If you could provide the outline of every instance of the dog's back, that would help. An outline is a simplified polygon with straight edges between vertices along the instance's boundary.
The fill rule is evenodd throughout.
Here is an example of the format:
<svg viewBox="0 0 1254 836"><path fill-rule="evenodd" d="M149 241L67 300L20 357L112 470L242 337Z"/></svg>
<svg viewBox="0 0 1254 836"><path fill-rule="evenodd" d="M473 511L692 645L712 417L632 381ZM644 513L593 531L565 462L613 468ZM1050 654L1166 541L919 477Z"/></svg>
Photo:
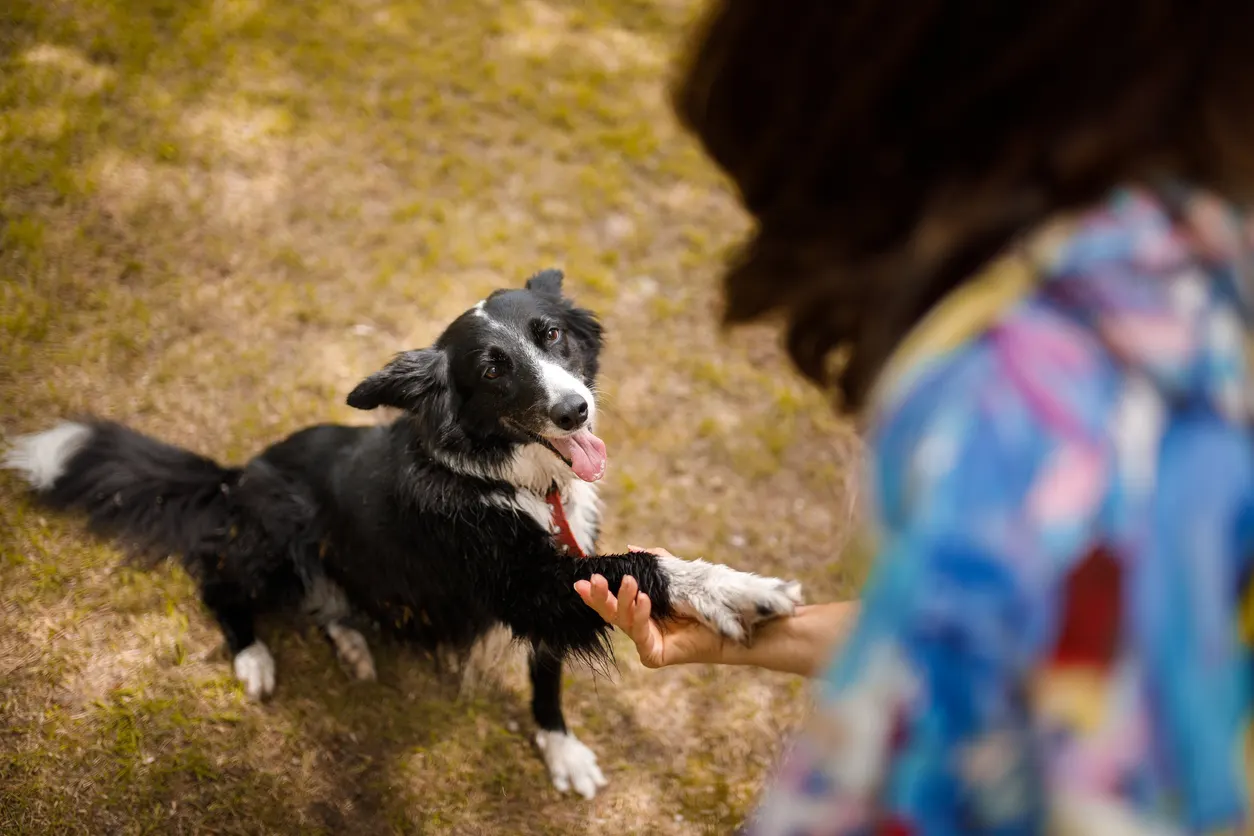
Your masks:
<svg viewBox="0 0 1254 836"><path fill-rule="evenodd" d="M317 519L312 493L297 479L290 478L260 459L241 467L226 467L198 454L161 442L115 422L89 420L80 422L64 422L47 431L22 438L6 456L4 465L22 471L44 504L53 509L84 512L92 531L115 539L138 558L152 560L175 554L197 580L224 579L241 586L249 596L265 597L279 586L276 579L290 576L302 554L317 538Z"/></svg>
<svg viewBox="0 0 1254 836"><path fill-rule="evenodd" d="M505 567L498 555L516 552L525 523L490 502L490 498L511 490L505 484L454 472L421 452L427 447L413 422L403 417L390 425L365 428L325 425L307 428L265 450L258 459L291 479L300 481L316 499L320 537L316 551L320 570L346 593L354 608L368 614L388 632L431 649L444 645L466 648L497 622L482 600L487 573L499 576L507 571L528 571L526 566Z"/></svg>

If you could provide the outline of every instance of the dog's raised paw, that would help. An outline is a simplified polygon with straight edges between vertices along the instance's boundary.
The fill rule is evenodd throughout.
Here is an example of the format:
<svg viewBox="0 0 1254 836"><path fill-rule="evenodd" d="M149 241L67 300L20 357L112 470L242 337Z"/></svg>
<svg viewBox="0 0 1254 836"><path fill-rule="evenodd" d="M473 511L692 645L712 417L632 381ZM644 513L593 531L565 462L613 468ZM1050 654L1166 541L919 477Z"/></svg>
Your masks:
<svg viewBox="0 0 1254 836"><path fill-rule="evenodd" d="M749 641L754 627L761 622L792 614L802 600L800 583L738 571L729 567L698 560L685 560L678 558L661 558L659 563L667 575L673 604L678 612L696 618L726 638L743 644Z"/></svg>
<svg viewBox="0 0 1254 836"><path fill-rule="evenodd" d="M592 799L599 788L606 786L607 782L598 765L595 753L570 733L542 730L536 733L536 742L542 753L555 788L562 793L573 790L585 799Z"/></svg>
<svg viewBox="0 0 1254 836"><path fill-rule="evenodd" d="M760 578L769 582L764 588L760 589L754 604L756 615L762 620L769 619L792 614L803 601L800 583L795 581L787 581L771 578Z"/></svg>

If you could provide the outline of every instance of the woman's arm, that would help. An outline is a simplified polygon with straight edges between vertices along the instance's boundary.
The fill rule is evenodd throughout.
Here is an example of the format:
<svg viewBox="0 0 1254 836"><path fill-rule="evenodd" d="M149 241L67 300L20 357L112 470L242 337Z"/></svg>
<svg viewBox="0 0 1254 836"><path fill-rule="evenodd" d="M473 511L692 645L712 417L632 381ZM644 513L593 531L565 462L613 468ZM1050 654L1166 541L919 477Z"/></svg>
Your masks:
<svg viewBox="0 0 1254 836"><path fill-rule="evenodd" d="M610 591L606 578L595 574L590 581L577 582L574 587L583 600L608 622L623 629L634 641L643 664L651 668L694 663L747 665L812 677L830 657L834 647L842 641L855 622L859 605L855 601L799 607L794 615L773 620L760 626L748 647L727 640L693 620L673 617L661 622L652 619L652 603L647 595L640 592L634 577L625 577L617 595Z"/></svg>
<svg viewBox="0 0 1254 836"><path fill-rule="evenodd" d="M836 647L844 640L855 624L859 610L859 602L849 601L799 607L794 615L768 622L757 631L752 646L724 642L715 658L708 660L713 663L735 665L748 665L810 677L815 676L830 659Z"/></svg>

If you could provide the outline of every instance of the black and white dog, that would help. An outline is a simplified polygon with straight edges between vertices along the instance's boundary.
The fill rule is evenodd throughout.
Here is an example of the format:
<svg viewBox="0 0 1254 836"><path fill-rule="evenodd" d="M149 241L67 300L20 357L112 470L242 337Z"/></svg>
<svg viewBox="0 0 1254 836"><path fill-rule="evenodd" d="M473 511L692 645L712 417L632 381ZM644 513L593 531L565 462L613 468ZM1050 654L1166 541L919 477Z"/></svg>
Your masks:
<svg viewBox="0 0 1254 836"><path fill-rule="evenodd" d="M574 593L572 583L600 572L614 589L627 573L637 577L659 617L682 613L697 618L733 641L747 641L755 623L791 612L800 599L798 585L733 570L724 566L640 553L596 554L600 509L594 484L606 470L606 447L592 432L597 410L593 389L602 337L596 317L563 297L561 272L549 270L530 278L523 289L497 291L456 319L430 348L402 353L356 387L347 400L355 408L397 407L405 413L390 425L371 427L323 425L307 428L270 447L242 467L229 467L105 421L68 422L16 441L3 464L23 472L41 500L55 508L85 511L94 530L116 537L139 554L180 556L225 635L236 673L250 696L262 699L275 689L275 660L253 630L256 614L298 600L316 619L353 675L374 679L374 662L363 635L346 623L353 612L363 612L404 640L465 649L495 626L504 625L529 645L536 738L556 787L590 797L605 783L594 754L566 730L560 702L561 665L565 656L605 657L609 629Z"/></svg>

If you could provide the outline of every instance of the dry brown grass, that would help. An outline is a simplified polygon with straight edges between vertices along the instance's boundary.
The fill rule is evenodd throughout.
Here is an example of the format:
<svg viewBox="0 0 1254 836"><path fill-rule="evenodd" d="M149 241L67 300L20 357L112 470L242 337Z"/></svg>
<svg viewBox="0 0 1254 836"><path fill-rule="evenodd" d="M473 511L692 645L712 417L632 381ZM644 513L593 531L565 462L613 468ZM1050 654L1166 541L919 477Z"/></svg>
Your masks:
<svg viewBox="0 0 1254 836"><path fill-rule="evenodd" d="M486 0L9 0L0 19L0 433L36 430L57 416L89 411L128 422L177 443L235 462L307 422L364 420L342 404L347 389L398 349L421 345L484 292L552 264L566 268L573 294L604 313L611 340L604 371L605 437L612 455L605 544L655 544L760 571L800 576L814 599L849 595L861 570L839 559L847 528L854 444L848 431L788 370L765 330L721 338L714 326L718 261L746 223L720 181L664 107L664 72L693 8L664 0L509 2ZM216 650L218 638L181 572L118 570L118 553L30 506L14 478L0 477L0 833L726 833L747 809L784 735L805 709L801 683L756 671L705 669L645 672L627 652L612 677L570 673L569 717L599 754L612 785L591 804L556 795L530 745L523 675L515 662L468 697L430 661L383 644L379 685L350 685L313 631L277 624L266 634L280 662L280 691L268 706L247 704Z"/></svg>

